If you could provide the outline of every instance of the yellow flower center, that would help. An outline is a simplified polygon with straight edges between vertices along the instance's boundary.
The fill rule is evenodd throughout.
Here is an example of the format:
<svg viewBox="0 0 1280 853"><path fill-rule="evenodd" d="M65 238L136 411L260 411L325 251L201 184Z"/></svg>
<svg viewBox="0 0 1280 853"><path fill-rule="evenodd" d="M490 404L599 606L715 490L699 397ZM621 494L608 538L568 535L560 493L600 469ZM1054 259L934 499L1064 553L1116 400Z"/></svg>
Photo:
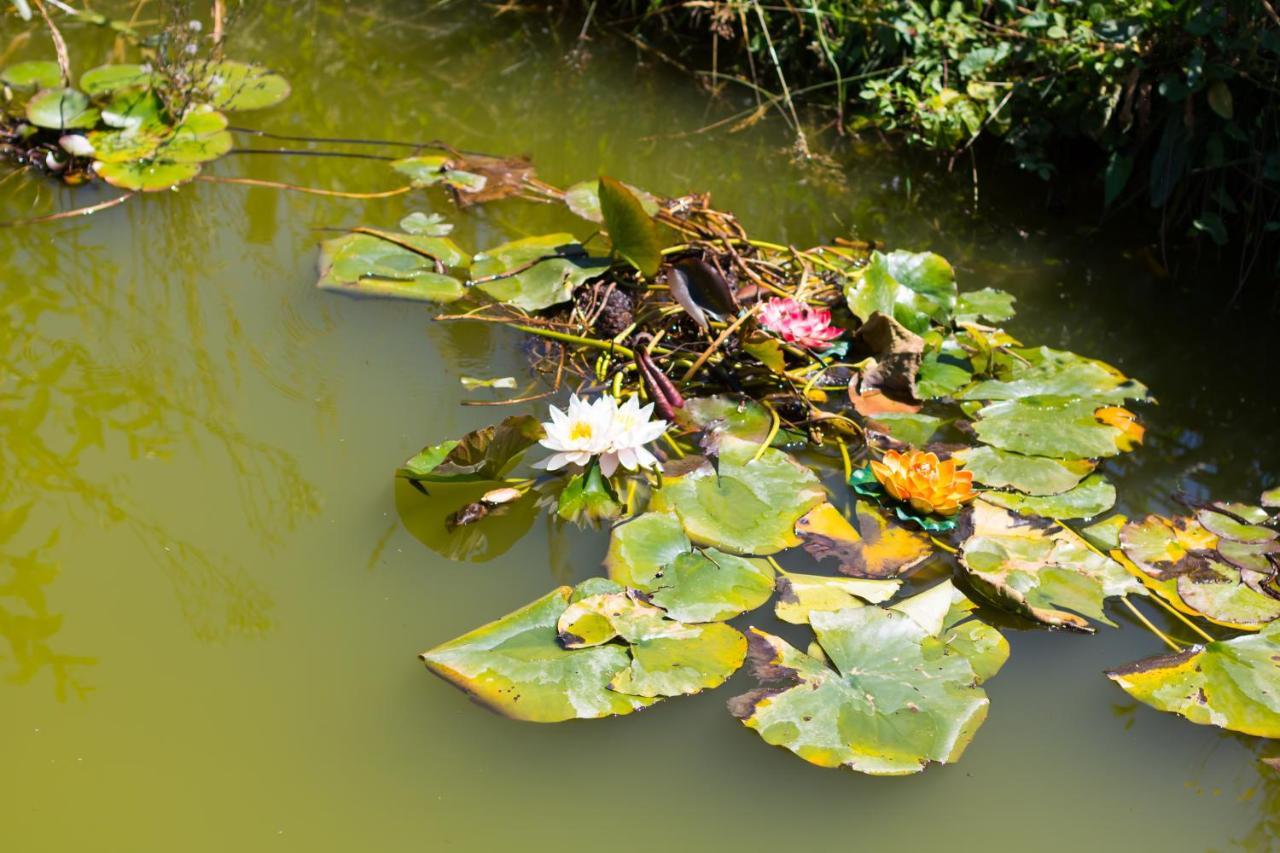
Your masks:
<svg viewBox="0 0 1280 853"><path fill-rule="evenodd" d="M571 427L569 433L570 440L576 440L589 439L593 436L591 424L583 421L577 421Z"/></svg>

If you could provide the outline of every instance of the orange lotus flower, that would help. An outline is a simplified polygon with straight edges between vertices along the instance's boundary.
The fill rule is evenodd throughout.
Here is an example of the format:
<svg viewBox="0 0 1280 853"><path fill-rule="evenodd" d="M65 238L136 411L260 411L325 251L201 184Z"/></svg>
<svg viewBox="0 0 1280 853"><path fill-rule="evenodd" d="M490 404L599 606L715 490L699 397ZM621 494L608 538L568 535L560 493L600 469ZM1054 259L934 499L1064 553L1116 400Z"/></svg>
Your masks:
<svg viewBox="0 0 1280 853"><path fill-rule="evenodd" d="M1114 406L1108 406L1097 409L1094 415L1097 420L1120 430L1120 434L1116 439L1117 448L1126 452L1132 450L1134 446L1143 443L1145 428L1137 422L1136 416L1124 407Z"/></svg>
<svg viewBox="0 0 1280 853"><path fill-rule="evenodd" d="M940 461L934 453L912 450L904 454L890 450L880 461L871 461L871 468L877 479L894 499L908 503L920 513L948 516L956 514L961 506L975 497L972 472L957 469L955 459Z"/></svg>

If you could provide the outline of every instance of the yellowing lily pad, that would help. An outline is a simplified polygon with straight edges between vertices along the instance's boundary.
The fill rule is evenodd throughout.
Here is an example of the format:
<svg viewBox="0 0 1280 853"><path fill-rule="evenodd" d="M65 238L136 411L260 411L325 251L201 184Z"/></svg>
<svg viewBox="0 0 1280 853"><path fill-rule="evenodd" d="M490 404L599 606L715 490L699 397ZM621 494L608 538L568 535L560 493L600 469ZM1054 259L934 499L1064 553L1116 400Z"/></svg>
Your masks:
<svg viewBox="0 0 1280 853"><path fill-rule="evenodd" d="M1116 499L1116 488L1102 476L1094 474L1070 490L1058 494L1043 496L1025 495L1017 492L987 491L983 500L1023 514L1059 519L1072 519L1091 518L1104 512L1114 506Z"/></svg>
<svg viewBox="0 0 1280 853"><path fill-rule="evenodd" d="M1107 675L1133 697L1159 710L1178 714L1197 724L1217 726L1250 735L1269 738L1280 738L1280 623L1273 623L1260 633L1194 647L1179 653L1155 657L1109 671Z"/></svg>
<svg viewBox="0 0 1280 853"><path fill-rule="evenodd" d="M1087 631L1092 630L1086 618L1114 625L1106 616L1102 605L1106 597L1142 592L1142 588L1117 562L1092 550L1078 534L1062 525L1013 513L980 499L972 507L972 534L961 546L961 562L975 586L985 594L1044 624Z"/></svg>
<svg viewBox="0 0 1280 853"><path fill-rule="evenodd" d="M973 473L976 482L995 488L1011 488L1030 495L1057 495L1075 488L1097 466L1090 460L1078 460L1068 461L1038 456L1028 456L984 446L958 451L953 456L962 462L965 468Z"/></svg>
<svg viewBox="0 0 1280 853"><path fill-rule="evenodd" d="M798 573L787 573L777 578L777 597L774 614L783 621L794 624L808 624L811 613L817 611L827 612L862 606L866 603L881 603L893 597L903 581L824 576Z"/></svg>
<svg viewBox="0 0 1280 853"><path fill-rule="evenodd" d="M989 701L979 685L979 677L966 652L977 648L966 638L962 643L953 623L934 635L906 612L871 605L828 612L818 611L809 614L823 658L803 653L780 638L753 628L749 637L751 669L764 686L729 701L730 712L770 744L784 747L810 763L825 767L843 767L874 775L900 775L918 772L931 763L956 762L986 716Z"/></svg>
<svg viewBox="0 0 1280 853"><path fill-rule="evenodd" d="M615 674L609 683L610 689L626 694L647 697L687 695L720 685L741 666L747 651L746 638L738 631L722 623L691 625L667 618L664 611L641 600L637 592L598 593L575 601L561 615L557 627L561 643L568 649L598 647L617 637L626 642L630 655L630 663Z"/></svg>

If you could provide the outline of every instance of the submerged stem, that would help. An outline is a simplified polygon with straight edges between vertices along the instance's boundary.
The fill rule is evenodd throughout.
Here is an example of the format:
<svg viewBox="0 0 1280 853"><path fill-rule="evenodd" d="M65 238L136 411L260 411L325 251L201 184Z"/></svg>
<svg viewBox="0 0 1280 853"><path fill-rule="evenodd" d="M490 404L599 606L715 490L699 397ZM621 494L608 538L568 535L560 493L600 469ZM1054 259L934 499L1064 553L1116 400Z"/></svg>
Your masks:
<svg viewBox="0 0 1280 853"><path fill-rule="evenodd" d="M1181 651L1183 648L1157 627L1129 600L1127 596L1121 596L1121 600L1131 612L1144 626L1158 637L1172 650L1176 652Z"/></svg>

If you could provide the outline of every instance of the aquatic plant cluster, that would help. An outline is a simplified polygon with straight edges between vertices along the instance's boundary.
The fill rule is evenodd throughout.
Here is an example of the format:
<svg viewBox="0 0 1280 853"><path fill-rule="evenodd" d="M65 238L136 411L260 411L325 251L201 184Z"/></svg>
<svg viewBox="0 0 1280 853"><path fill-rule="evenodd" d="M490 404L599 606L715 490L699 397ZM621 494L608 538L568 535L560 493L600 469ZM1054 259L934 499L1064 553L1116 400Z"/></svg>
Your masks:
<svg viewBox="0 0 1280 853"><path fill-rule="evenodd" d="M182 48L175 59L163 47L139 48L150 61L104 65L83 71L73 87L69 58L60 49L58 60L34 60L13 64L0 70L0 156L60 177L70 185L97 179L129 191L163 191L195 179L204 164L228 153L233 143L225 113L258 109L276 105L289 95L289 84L280 76L258 66L219 58L220 49L203 56L195 39L200 30L199 21L191 21Z"/></svg>
<svg viewBox="0 0 1280 853"><path fill-rule="evenodd" d="M449 305L436 320L505 325L528 336L531 386L502 402L534 410L421 450L397 471L399 512L427 545L450 558L483 561L511 547L539 514L610 530L603 576L556 589L517 611L423 653L427 667L501 715L542 723L623 714L720 685L746 663L761 686L729 701L729 712L765 740L818 765L898 775L957 760L987 715L984 687L1009 657L1008 641L992 620L1087 632L1112 624L1105 602L1112 597L1169 646L1172 654L1118 667L1108 675L1137 699L1192 720L1264 737L1280 736L1278 494L1265 494L1258 505L1207 503L1185 519L1107 517L1117 498L1103 463L1141 445L1144 429L1130 407L1150 401L1147 388L1106 363L1046 346L1026 346L999 325L1014 317L1013 296L990 288L963 291L944 257L848 241L804 249L758 240L701 194L667 199L604 176L562 190L537 179L531 163L442 149L392 163L418 187L443 187L461 207L506 197L557 203L599 229L584 242L565 231L464 251L441 216L408 215L398 231L361 227L321 245L319 287L356 296L388 296ZM806 647L758 627L729 624L771 603L778 621L813 632ZM1158 630L1132 599L1167 610L1205 643L1191 646ZM504 379L468 379L469 387L513 387Z"/></svg>

